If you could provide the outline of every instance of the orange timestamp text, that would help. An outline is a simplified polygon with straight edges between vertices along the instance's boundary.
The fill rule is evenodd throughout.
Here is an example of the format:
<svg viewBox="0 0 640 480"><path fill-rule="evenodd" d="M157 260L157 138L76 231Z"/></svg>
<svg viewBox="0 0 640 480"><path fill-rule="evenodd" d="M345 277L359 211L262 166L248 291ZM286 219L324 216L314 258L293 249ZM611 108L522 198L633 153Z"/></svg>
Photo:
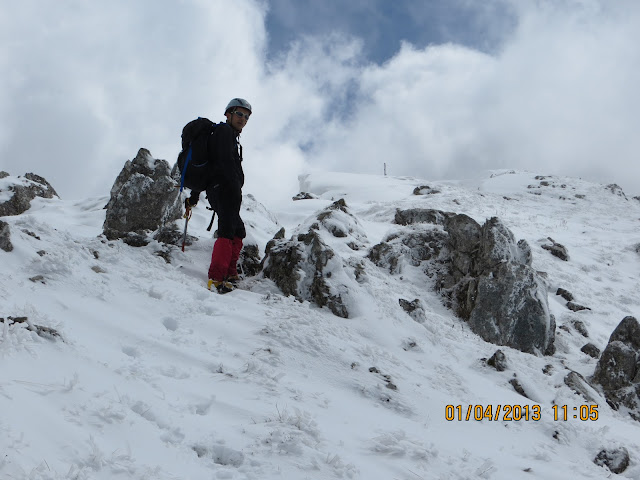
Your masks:
<svg viewBox="0 0 640 480"><path fill-rule="evenodd" d="M542 418L542 410L541 406L536 404L532 405L503 404L491 405L454 405L450 404L445 406L445 420L448 421L527 421L540 421ZM598 405L581 405L576 407L572 407L565 405L552 405L553 421L566 421L572 419L578 419L582 421L594 421L598 419Z"/></svg>

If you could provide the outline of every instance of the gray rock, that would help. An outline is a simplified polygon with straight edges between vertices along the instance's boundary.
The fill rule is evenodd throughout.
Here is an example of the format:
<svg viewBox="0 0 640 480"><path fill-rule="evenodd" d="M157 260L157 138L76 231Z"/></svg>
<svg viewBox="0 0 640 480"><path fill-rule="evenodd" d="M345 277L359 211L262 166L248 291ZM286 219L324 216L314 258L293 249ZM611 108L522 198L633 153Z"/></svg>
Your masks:
<svg viewBox="0 0 640 480"><path fill-rule="evenodd" d="M508 263L500 266L490 275L482 275L478 280L474 307L469 318L469 324L472 330L486 341L499 345L506 345L527 353L538 354L552 354L555 335L555 321L549 313L546 297L541 295L545 290L535 273L529 266Z"/></svg>
<svg viewBox="0 0 640 480"><path fill-rule="evenodd" d="M297 201L302 200L315 199L319 198L317 196L306 192L301 192L291 198L293 199L291 200Z"/></svg>
<svg viewBox="0 0 640 480"><path fill-rule="evenodd" d="M572 371L564 377L564 383L572 390L576 393L584 397L584 399L588 402L596 404L598 403L598 398L597 394L589 384L584 378L585 377L574 371Z"/></svg>
<svg viewBox="0 0 640 480"><path fill-rule="evenodd" d="M621 407L626 407L631 417L640 421L640 325L634 317L628 316L623 319L613 332L606 347L599 360L594 373L593 381L601 385L608 404L617 411Z"/></svg>
<svg viewBox="0 0 640 480"><path fill-rule="evenodd" d="M576 312L584 310L591 310L590 308L576 303L569 301L571 302L567 302L566 307L570 310Z"/></svg>
<svg viewBox="0 0 640 480"><path fill-rule="evenodd" d="M599 466L606 466L612 473L619 474L624 472L628 468L630 461L630 457L627 449L623 447L616 449L604 449L600 451L594 459L594 463Z"/></svg>
<svg viewBox="0 0 640 480"><path fill-rule="evenodd" d="M440 190L438 190L426 185L422 185L424 186L420 186L416 187L413 191L413 195L429 195L436 194L440 193Z"/></svg>
<svg viewBox="0 0 640 480"><path fill-rule="evenodd" d="M526 392L521 384L517 378L511 378L509 382L517 393L526 398L529 398Z"/></svg>
<svg viewBox="0 0 640 480"><path fill-rule="evenodd" d="M499 345L506 345L532 354L550 354L554 353L555 321L548 308L546 286L542 277L532 269L532 251L525 240L516 242L512 232L495 217L481 226L469 216L452 214L435 210L414 209L396 211L397 224L410 225L421 222L432 224L399 231L371 249L367 257L379 267L386 268L393 274L402 272L402 266L406 262L413 266L420 266L429 277L435 277L434 288L444 296L446 305L462 318L469 321L471 329L487 341Z"/></svg>
<svg viewBox="0 0 640 480"><path fill-rule="evenodd" d="M586 343L581 349L581 351L587 355L588 355L593 358L596 359L600 358L601 353L600 349L596 347L593 343Z"/></svg>
<svg viewBox="0 0 640 480"><path fill-rule="evenodd" d="M461 317L468 320L472 330L486 341L499 345L505 345L528 353L541 354L552 354L554 350L555 321L548 308L545 283L531 267L531 252L527 243L523 241L516 243L513 234L495 217L487 221L481 228L470 217L458 216L450 220L445 227L451 237L450 248L452 252L451 275L442 281L452 296L454 307Z"/></svg>
<svg viewBox="0 0 640 480"><path fill-rule="evenodd" d="M625 199L627 198L624 192L620 186L616 184L610 184L605 187L605 188L613 194L621 197Z"/></svg>
<svg viewBox="0 0 640 480"><path fill-rule="evenodd" d="M399 299L399 304L402 309L414 320L419 323L424 323L426 320L426 316L425 311L420 300L415 298L412 302L405 299Z"/></svg>
<svg viewBox="0 0 640 480"><path fill-rule="evenodd" d="M174 223L160 227L153 236L153 239L160 243L168 245L182 246L184 236L184 232ZM185 246L191 246L197 238L187 234L185 241Z"/></svg>
<svg viewBox="0 0 640 480"><path fill-rule="evenodd" d="M272 279L285 296L291 296L290 295L302 300L301 296L298 292L298 283L301 279L299 271L302 260L302 248L299 242L292 239L288 241L281 238L276 238L277 236L266 244L265 255L262 264L262 270L265 277Z"/></svg>
<svg viewBox="0 0 640 480"><path fill-rule="evenodd" d="M239 262L240 270L245 276L256 276L262 269L262 261L258 245L254 244L245 244L240 254Z"/></svg>
<svg viewBox="0 0 640 480"><path fill-rule="evenodd" d="M542 248L550 252L551 254L564 261L569 261L569 255L566 247L554 241L552 238L548 237L548 239L551 243L551 245L542 245Z"/></svg>
<svg viewBox="0 0 640 480"><path fill-rule="evenodd" d="M501 372L506 370L508 365L506 355L499 349L487 360L487 364L493 367L498 371Z"/></svg>
<svg viewBox="0 0 640 480"><path fill-rule="evenodd" d="M284 227L281 227L276 233L273 238L276 239L284 239L285 237L285 231Z"/></svg>
<svg viewBox="0 0 640 480"><path fill-rule="evenodd" d="M456 214L449 212L444 212L439 210L414 208L415 209L397 210L395 216L395 223L401 225L408 225L418 223L428 223L432 224L443 225L447 219L454 216Z"/></svg>
<svg viewBox="0 0 640 480"><path fill-rule="evenodd" d="M10 235L10 229L9 224L1 220L0 221L0 248L6 252L10 252L13 250L13 246L11 242Z"/></svg>
<svg viewBox="0 0 640 480"><path fill-rule="evenodd" d="M446 303L461 319L468 320L475 305L477 292L478 260L478 254L480 247L481 226L474 220L466 215L460 214L448 219L444 227L448 236L446 243L449 258L445 263L446 269L439 272L437 281L438 289L447 300Z"/></svg>
<svg viewBox="0 0 640 480"><path fill-rule="evenodd" d="M473 254L477 252L479 247L481 232L481 226L473 219L467 215L463 214L458 214L448 218L444 226L450 237L449 241L455 251L469 254Z"/></svg>
<svg viewBox="0 0 640 480"><path fill-rule="evenodd" d="M133 247L148 244L148 233L159 229L182 217L182 204L179 200L179 192L175 185L175 179L171 177L171 168L165 160L154 159L148 150L141 148L133 161L127 161L123 169L117 178L111 190L111 196L106 208L106 217L103 227L103 231L108 240L121 239Z"/></svg>
<svg viewBox="0 0 640 480"><path fill-rule="evenodd" d="M284 240L284 229L280 230L267 244L262 262L262 272L265 277L271 279L285 295L291 295L301 301L309 301L317 306L329 308L335 315L345 318L349 317L349 285L355 286L351 282L363 281L363 268L361 262L354 265L350 259L343 260L323 239L332 236L331 240L340 242L347 248L353 249L354 244L362 245L368 242L365 231L360 225L358 219L350 213L345 201L342 198L306 221L289 240Z"/></svg>
<svg viewBox="0 0 640 480"><path fill-rule="evenodd" d="M36 191L36 196L50 199L54 197L59 197L54 189L47 180L40 176L32 173L26 173L24 177L37 184L32 190Z"/></svg>
<svg viewBox="0 0 640 480"><path fill-rule="evenodd" d="M263 271L264 276L271 279L285 295L291 295L301 301L307 300L321 307L327 306L335 315L344 318L349 318L349 312L343 300L346 289L343 285L335 284L332 278L333 273L343 269L341 260L330 247L325 244L317 231L310 229L307 233L298 235L289 240L271 240L265 256Z"/></svg>
<svg viewBox="0 0 640 480"><path fill-rule="evenodd" d="M499 265L506 263L515 263L527 266L531 266L531 251L529 246L526 241L522 240L516 243L512 232L496 217L491 217L482 227L481 231L480 246L478 254L479 259L478 268L480 274L492 271Z"/></svg>
<svg viewBox="0 0 640 480"><path fill-rule="evenodd" d="M28 318L23 316L17 317L8 316L5 321L5 318L0 317L0 323L17 324L22 324L29 330L35 332L38 336L52 340L62 338L58 331L50 327L40 326L42 325L33 324Z"/></svg>
<svg viewBox="0 0 640 480"><path fill-rule="evenodd" d="M350 213L344 199L340 199L319 213L316 217L317 221L311 228L323 228L333 236L339 238L348 238L357 243L366 243L366 234L360 225L356 217Z"/></svg>
<svg viewBox="0 0 640 480"><path fill-rule="evenodd" d="M12 198L0 204L0 217L5 216L13 216L21 214L30 208L32 200L37 197L47 198L49 199L58 196L52 186L43 178L32 173L27 173L24 180L17 182L9 187L9 191L13 192Z"/></svg>
<svg viewBox="0 0 640 480"><path fill-rule="evenodd" d="M576 331L577 331L583 336L588 339L589 335L589 334L584 322L578 320L574 320L571 322Z"/></svg>
<svg viewBox="0 0 640 480"><path fill-rule="evenodd" d="M380 243L370 249L367 258L379 267L387 269L392 274L402 273L404 262L416 267L427 261L437 261L441 260L447 236L441 229L434 228L429 226L421 229L395 233L387 237ZM432 267L437 271L437 266Z"/></svg>
<svg viewBox="0 0 640 480"><path fill-rule="evenodd" d="M7 177L11 175L8 172L4 171L0 171L0 179L6 178Z"/></svg>
<svg viewBox="0 0 640 480"><path fill-rule="evenodd" d="M379 267L386 268L391 274L398 273L400 270L399 265L402 254L399 252L391 245L385 241L384 241L379 244L375 245L369 252L367 256L373 263Z"/></svg>
<svg viewBox="0 0 640 480"><path fill-rule="evenodd" d="M558 288L556 292L556 295L560 296L566 300L568 301L572 301L574 300L574 296L568 291L562 288Z"/></svg>

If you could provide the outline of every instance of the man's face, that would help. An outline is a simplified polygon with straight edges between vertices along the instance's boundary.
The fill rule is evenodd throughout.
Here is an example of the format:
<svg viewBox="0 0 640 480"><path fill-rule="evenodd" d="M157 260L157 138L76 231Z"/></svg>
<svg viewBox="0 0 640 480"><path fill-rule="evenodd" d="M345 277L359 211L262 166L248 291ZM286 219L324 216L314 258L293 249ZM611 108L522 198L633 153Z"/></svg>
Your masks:
<svg viewBox="0 0 640 480"><path fill-rule="evenodd" d="M241 132L246 124L251 113L249 110L243 107L235 107L234 110L226 114L227 119L233 128L239 132Z"/></svg>

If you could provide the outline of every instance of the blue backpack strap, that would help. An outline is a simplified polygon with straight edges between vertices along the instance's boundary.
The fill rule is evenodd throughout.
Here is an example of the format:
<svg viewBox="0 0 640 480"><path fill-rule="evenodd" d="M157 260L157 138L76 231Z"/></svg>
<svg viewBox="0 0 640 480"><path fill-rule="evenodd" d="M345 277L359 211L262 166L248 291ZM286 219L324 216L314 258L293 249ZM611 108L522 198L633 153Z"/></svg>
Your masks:
<svg viewBox="0 0 640 480"><path fill-rule="evenodd" d="M182 172L181 178L180 189L180 193L182 193L184 187L185 173L186 175L187 168L192 156L192 146L190 145Z"/></svg>

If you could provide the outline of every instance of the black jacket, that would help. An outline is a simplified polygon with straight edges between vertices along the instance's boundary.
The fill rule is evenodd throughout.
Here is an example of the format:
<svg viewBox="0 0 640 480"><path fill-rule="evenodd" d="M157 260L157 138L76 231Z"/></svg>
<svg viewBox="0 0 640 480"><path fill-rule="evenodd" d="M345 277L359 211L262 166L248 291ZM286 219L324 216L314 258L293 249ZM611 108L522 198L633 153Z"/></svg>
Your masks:
<svg viewBox="0 0 640 480"><path fill-rule="evenodd" d="M238 138L235 131L230 125L223 123L217 127L209 138L207 147L210 158L208 176L210 180L209 187L219 185L221 189L228 192L233 195L241 195L241 191L244 183L244 175L242 165L241 150L238 142Z"/></svg>

